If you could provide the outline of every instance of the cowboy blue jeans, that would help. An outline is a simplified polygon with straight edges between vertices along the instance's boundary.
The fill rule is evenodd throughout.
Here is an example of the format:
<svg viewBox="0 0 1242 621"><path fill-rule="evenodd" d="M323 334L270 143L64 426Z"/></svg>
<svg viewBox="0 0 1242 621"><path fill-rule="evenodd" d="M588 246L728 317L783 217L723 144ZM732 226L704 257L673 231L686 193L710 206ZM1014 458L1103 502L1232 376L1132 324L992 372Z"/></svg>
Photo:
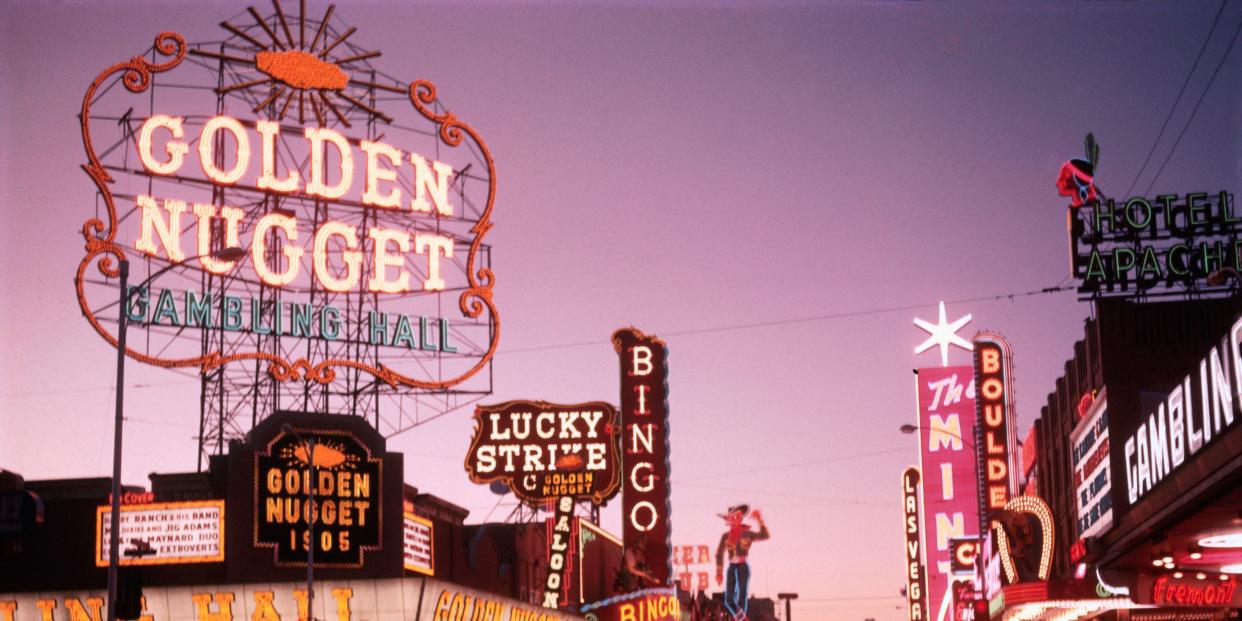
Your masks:
<svg viewBox="0 0 1242 621"><path fill-rule="evenodd" d="M723 603L726 610L735 618L745 615L747 611L748 597L748 584L750 576L750 571L747 562L730 563L727 570L724 599Z"/></svg>

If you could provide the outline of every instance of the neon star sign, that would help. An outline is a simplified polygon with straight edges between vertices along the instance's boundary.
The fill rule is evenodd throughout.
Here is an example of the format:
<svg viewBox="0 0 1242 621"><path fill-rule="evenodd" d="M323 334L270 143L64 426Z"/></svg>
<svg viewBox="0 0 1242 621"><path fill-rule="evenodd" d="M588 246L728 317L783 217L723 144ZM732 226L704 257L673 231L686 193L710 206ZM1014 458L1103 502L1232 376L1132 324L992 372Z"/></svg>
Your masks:
<svg viewBox="0 0 1242 621"><path fill-rule="evenodd" d="M943 366L948 366L948 352L950 346L956 346L967 351L972 350L972 344L956 333L972 319L972 315L968 314L952 322L947 321L944 302L942 300L939 304L939 319L936 325L916 317L913 321L915 325L930 334L928 338L916 347L914 351L917 356L933 346L939 346Z"/></svg>

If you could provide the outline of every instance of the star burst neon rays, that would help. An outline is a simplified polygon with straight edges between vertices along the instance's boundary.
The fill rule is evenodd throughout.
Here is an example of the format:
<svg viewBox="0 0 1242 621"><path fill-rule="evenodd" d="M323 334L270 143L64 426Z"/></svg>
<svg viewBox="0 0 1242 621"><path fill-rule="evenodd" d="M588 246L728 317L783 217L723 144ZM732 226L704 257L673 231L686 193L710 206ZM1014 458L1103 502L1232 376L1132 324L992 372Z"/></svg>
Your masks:
<svg viewBox="0 0 1242 621"><path fill-rule="evenodd" d="M916 355L922 353L934 345L939 347L942 362L942 366L948 366L948 349L952 345L968 351L972 350L972 344L956 333L972 319L972 315L968 314L952 322L947 322L945 306L943 300L939 304L939 319L936 325L918 318L913 319L914 324L924 331L928 332L930 336L914 349Z"/></svg>

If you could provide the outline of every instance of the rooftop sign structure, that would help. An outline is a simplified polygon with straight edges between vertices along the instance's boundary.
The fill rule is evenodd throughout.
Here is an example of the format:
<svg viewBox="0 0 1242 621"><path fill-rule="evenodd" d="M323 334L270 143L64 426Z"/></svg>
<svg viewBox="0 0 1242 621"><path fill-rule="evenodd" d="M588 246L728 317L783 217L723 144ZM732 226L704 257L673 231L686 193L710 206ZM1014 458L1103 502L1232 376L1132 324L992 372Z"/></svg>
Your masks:
<svg viewBox="0 0 1242 621"><path fill-rule="evenodd" d="M1238 270L1242 270L1242 216L1235 215L1232 193L1225 191L1174 193L1116 199L1105 196L1095 184L1100 148L1090 133L1085 140L1086 158L1069 159L1062 165L1056 183L1059 194L1070 199L1067 221L1070 244L1071 275L1079 281L1079 298L1084 300L1105 296L1153 297L1224 294L1238 287Z"/></svg>
<svg viewBox="0 0 1242 621"><path fill-rule="evenodd" d="M158 367L195 369L203 376L203 446L221 453L225 439L241 436L240 411L253 423L280 408L366 415L391 434L421 422L407 412L439 412L467 404L491 391L489 366L499 342L500 324L492 293L495 282L487 243L497 188L492 153L477 131L445 108L432 81L393 78L371 63L382 53L361 45L331 6L322 17L285 9L276 1L270 14L253 9L221 25L227 39L193 44L177 32L160 32L150 50L104 68L86 89L80 116L86 173L97 188L95 200L82 202L84 250L73 281L82 313L100 337L115 347L119 313L144 333L126 348L129 358ZM124 309L116 303L120 261L136 264ZM389 418L380 421L380 400L405 400L401 407L383 407Z"/></svg>

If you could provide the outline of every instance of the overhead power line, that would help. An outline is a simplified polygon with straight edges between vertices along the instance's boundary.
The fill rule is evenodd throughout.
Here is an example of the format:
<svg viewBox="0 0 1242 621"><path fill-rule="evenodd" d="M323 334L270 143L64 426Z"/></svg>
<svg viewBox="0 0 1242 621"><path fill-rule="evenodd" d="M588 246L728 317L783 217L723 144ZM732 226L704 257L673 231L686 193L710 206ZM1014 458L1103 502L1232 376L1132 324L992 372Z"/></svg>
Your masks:
<svg viewBox="0 0 1242 621"><path fill-rule="evenodd" d="M1242 33L1242 19L1239 23L1226 49L1204 88L1190 115L1165 159L1143 195L1149 194L1165 167L1172 158L1176 149L1189 128L1220 70L1226 62L1239 34Z"/></svg>
<svg viewBox="0 0 1242 621"><path fill-rule="evenodd" d="M1172 106L1157 135L1149 152L1131 184L1121 198L1128 198L1150 161L1186 90L1188 85L1200 62L1223 12L1228 0L1222 0L1221 4L1195 60L1186 77Z"/></svg>
<svg viewBox="0 0 1242 621"><path fill-rule="evenodd" d="M927 302L891 307L883 307L817 315L797 318L788 318L674 331L660 333L661 338L665 338L754 329L787 325L875 315L934 307L939 302ZM951 304L1007 300L1013 301L1020 298L1058 293L1075 289L1072 285L1058 285L1034 290L1010 292L944 301ZM596 340L499 350L498 354L516 354L611 344L606 338ZM53 389L0 395L0 399L10 399L65 394L110 391L114 390L114 386L99 386L68 389ZM126 385L127 389L139 389L160 386L183 385L201 382L196 378L182 381L155 383L143 383Z"/></svg>
<svg viewBox="0 0 1242 621"><path fill-rule="evenodd" d="M845 455L841 455L820 459L728 472L714 475L682 479L678 478L673 480L673 483L684 484L718 479L749 474L796 468L808 466L897 453L908 453L910 449L905 448L890 449Z"/></svg>
<svg viewBox="0 0 1242 621"><path fill-rule="evenodd" d="M659 336L665 338L744 330L857 317L920 309L937 306L938 302L921 303L824 314L797 318L789 318L666 332L660 332ZM1034 290L1012 292L968 298L963 298L943 301L951 304L994 301L1050 294L1073 290L1073 285L1057 285ZM524 353L609 344L608 339L597 340L500 350L498 354Z"/></svg>

